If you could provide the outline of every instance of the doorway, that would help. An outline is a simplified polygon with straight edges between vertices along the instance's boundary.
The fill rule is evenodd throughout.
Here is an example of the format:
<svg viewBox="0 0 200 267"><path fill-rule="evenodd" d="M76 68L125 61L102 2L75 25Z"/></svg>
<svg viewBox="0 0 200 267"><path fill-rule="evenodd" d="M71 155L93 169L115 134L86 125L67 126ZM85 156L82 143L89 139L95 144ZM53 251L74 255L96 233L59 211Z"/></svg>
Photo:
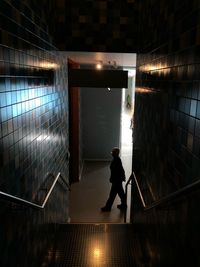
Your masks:
<svg viewBox="0 0 200 267"><path fill-rule="evenodd" d="M111 212L102 213L100 209L104 205L109 193L110 189L109 179L110 173L109 165L112 158L108 155L109 158L104 160L97 159L91 160L92 159L85 160L80 182L73 185L70 200L70 211L71 223L124 223L124 215L117 207L120 201L117 195ZM121 114L119 118L121 117L118 130L120 138L121 158L126 174L126 180L128 180L132 170L132 128L131 119L133 115L134 107L135 78L133 75L129 80L129 90L125 89L121 89ZM127 214L127 222L129 222L130 214L131 187L129 185L128 190L128 196L127 201L128 205ZM131 97L131 108L127 108L126 97L130 90L133 91ZM83 118L89 117L89 113L85 113ZM91 96L91 92L89 91L93 89L88 89L89 95ZM94 123L92 127L95 127Z"/></svg>

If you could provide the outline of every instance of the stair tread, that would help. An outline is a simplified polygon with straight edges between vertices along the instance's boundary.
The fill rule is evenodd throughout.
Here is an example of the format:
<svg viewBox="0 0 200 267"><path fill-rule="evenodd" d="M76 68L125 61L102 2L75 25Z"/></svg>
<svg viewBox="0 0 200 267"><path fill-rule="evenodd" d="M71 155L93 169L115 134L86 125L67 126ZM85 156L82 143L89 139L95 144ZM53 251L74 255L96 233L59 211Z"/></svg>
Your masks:
<svg viewBox="0 0 200 267"><path fill-rule="evenodd" d="M69 224L67 225L59 225L54 246L48 254L51 255L51 260L48 265L42 265L45 266L56 266L63 267L68 266L72 267L74 266L95 267L100 266L108 267L129 266L135 266L134 259L133 242L133 238L129 238L132 234L131 225L109 224Z"/></svg>

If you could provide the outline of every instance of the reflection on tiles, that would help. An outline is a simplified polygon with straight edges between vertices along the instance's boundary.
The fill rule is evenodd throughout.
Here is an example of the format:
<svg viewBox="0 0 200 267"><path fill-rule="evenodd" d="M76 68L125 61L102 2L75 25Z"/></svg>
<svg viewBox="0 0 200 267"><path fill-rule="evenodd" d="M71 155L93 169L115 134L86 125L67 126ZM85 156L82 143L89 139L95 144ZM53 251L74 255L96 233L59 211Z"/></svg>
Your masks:
<svg viewBox="0 0 200 267"><path fill-rule="evenodd" d="M44 199L44 195L51 185L53 181L48 179L50 173L56 175L61 172L64 178L68 179L68 167L66 159L68 144L68 127L67 122L68 114L67 71L67 65L57 53L56 49L51 43L51 38L47 32L46 17L46 11L51 5L50 1L45 9L42 0L38 6L35 1L25 1L1 0L0 9L0 19L1 23L0 36L0 190L33 202L41 203ZM57 184L44 211L34 210L12 203L0 199L0 247L1 253L0 266L5 267L17 266L24 267L32 267L39 266L40 257L48 242L46 238L50 223L59 221L66 222L68 214L68 192Z"/></svg>
<svg viewBox="0 0 200 267"><path fill-rule="evenodd" d="M53 266L57 267L58 266L62 267L67 266L99 267L102 266L109 267L113 267L120 266L118 267L134 266L134 255L132 234L133 234L130 227L125 227L125 228L121 225L95 224L97 225L86 224L82 225L65 225L58 227L56 242L53 251L51 248L51 253L53 256L50 260L43 263L42 267Z"/></svg>
<svg viewBox="0 0 200 267"><path fill-rule="evenodd" d="M154 225L148 224L146 225L138 224L70 224L68 225L58 225L55 243L51 244L48 251L46 251L46 256L43 260L42 267L81 267L124 267L128 266L135 267L171 267L175 267L179 265L184 267L189 266L198 266L198 259L196 253L190 249L184 241L178 236L179 230L179 225L168 225L168 227L159 227L159 229Z"/></svg>

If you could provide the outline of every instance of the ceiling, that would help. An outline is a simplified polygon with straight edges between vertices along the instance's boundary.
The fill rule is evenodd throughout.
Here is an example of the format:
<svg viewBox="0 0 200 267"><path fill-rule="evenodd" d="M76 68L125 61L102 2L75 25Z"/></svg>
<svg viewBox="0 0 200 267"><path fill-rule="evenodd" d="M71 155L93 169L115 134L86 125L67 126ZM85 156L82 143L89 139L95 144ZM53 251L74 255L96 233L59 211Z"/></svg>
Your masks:
<svg viewBox="0 0 200 267"><path fill-rule="evenodd" d="M65 55L72 60L80 64L87 65L95 65L100 62L104 65L109 65L115 67L131 68L135 68L136 64L136 54L134 53L114 53L94 52L81 52L67 51L69 52L65 52Z"/></svg>

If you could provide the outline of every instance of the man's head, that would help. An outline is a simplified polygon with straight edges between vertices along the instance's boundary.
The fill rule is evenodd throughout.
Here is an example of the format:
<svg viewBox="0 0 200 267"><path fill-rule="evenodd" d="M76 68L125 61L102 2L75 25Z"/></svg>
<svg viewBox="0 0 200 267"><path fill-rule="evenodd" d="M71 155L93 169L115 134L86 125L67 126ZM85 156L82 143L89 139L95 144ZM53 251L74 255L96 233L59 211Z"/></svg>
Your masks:
<svg viewBox="0 0 200 267"><path fill-rule="evenodd" d="M112 156L115 157L119 156L120 150L118 147L114 147L111 152Z"/></svg>

